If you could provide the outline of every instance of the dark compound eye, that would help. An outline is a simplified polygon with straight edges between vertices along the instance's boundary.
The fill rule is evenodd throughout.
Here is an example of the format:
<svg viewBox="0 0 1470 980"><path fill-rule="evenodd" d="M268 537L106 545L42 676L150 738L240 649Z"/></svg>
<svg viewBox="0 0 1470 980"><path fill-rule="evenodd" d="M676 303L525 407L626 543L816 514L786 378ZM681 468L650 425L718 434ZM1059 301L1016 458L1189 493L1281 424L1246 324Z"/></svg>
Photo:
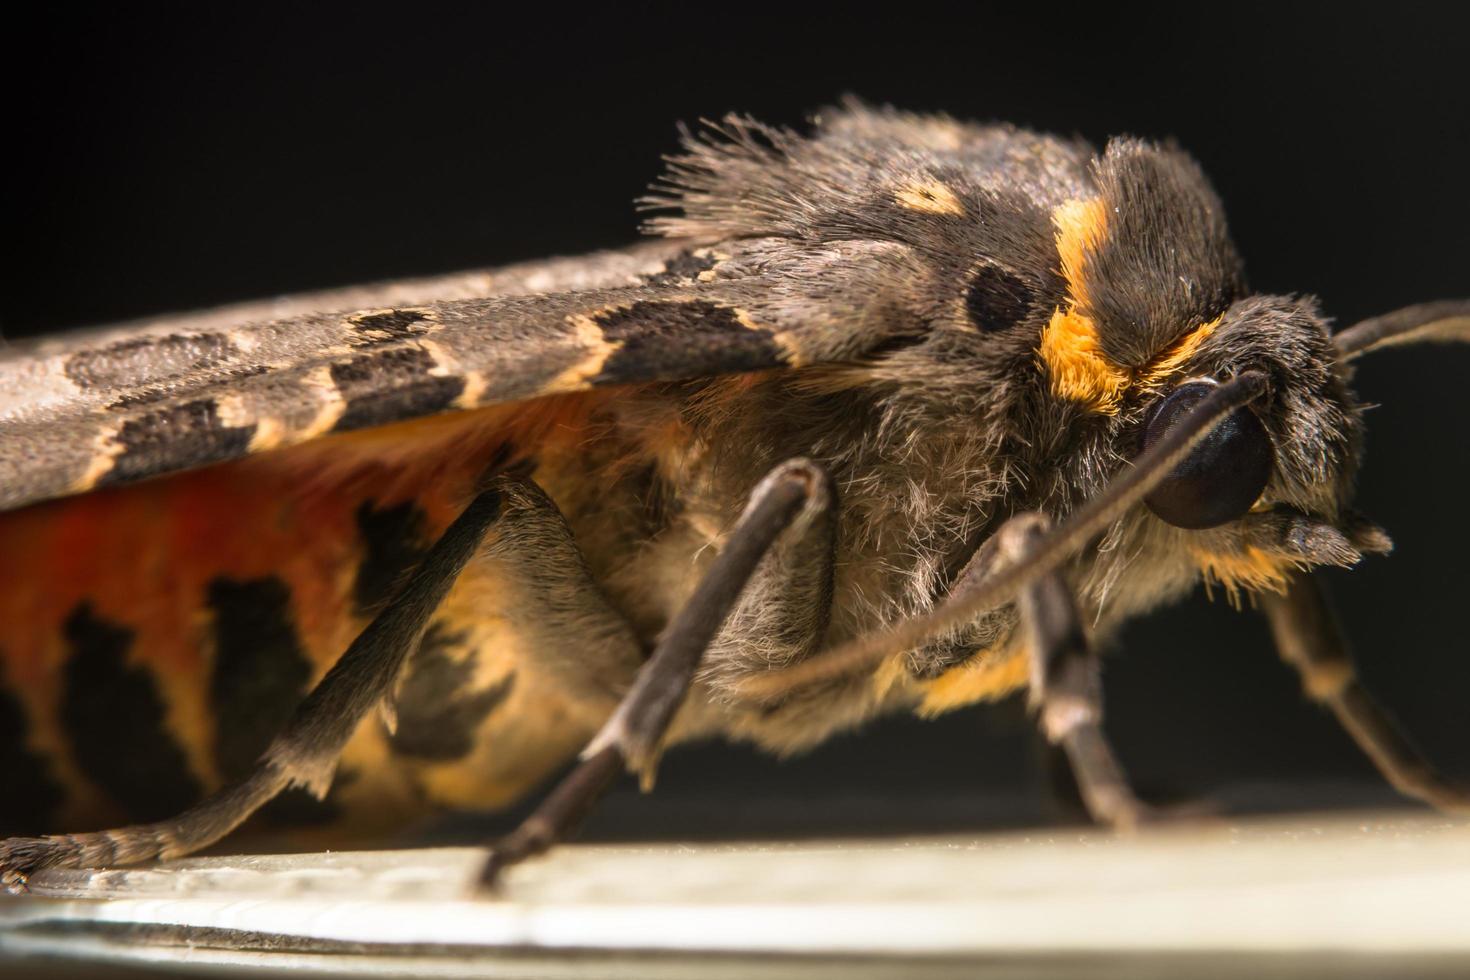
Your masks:
<svg viewBox="0 0 1470 980"><path fill-rule="evenodd" d="M1189 529L1211 528L1239 518L1251 508L1265 487L1274 466L1274 448L1264 427L1250 407L1242 406L1225 419L1144 499L1148 507L1161 519L1177 527ZM1147 424L1143 447L1145 451L1163 437L1209 393L1213 385L1207 382L1187 382L1176 389L1157 406Z"/></svg>

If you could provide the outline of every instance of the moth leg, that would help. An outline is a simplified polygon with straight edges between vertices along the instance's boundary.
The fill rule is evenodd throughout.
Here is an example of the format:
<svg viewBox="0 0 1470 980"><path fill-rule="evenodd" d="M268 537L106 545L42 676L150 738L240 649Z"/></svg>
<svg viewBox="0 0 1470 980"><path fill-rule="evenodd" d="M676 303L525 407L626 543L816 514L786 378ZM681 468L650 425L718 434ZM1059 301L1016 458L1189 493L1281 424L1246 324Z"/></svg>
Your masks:
<svg viewBox="0 0 1470 980"><path fill-rule="evenodd" d="M1316 702L1326 705L1382 774L1400 792L1447 812L1470 813L1470 788L1456 785L1440 775L1412 744L1389 714L1375 701L1358 680L1350 652L1319 576L1299 575L1292 579L1284 595L1264 594L1261 598L1280 656L1301 674L1306 694Z"/></svg>
<svg viewBox="0 0 1470 980"><path fill-rule="evenodd" d="M1021 592L1018 602L1031 665L1030 700L1038 715L1038 723L1047 740L1065 751L1086 809L1093 820L1127 830L1154 816L1154 811L1135 796L1102 728L1103 706L1098 659L1089 641L1073 596L1060 571L1052 571ZM1009 563L1023 562L1030 556L1050 525L1043 515L1028 513L1011 518L996 533L998 549Z"/></svg>
<svg viewBox="0 0 1470 980"><path fill-rule="evenodd" d="M836 534L834 494L824 472L811 465L813 484L804 508L770 548L745 585L734 606L705 652L697 673L697 681L710 687L717 698L740 699L739 681L748 675L778 669L803 660L817 651L826 636L832 605Z"/></svg>
<svg viewBox="0 0 1470 980"><path fill-rule="evenodd" d="M777 466L753 490L745 510L690 599L666 629L653 654L613 713L583 752L579 764L516 829L496 844L481 876L485 885L493 885L504 868L543 852L573 829L622 768L639 775L645 787L650 786L663 740L702 663L732 613L755 615L741 600L763 571L794 563L793 579L830 585L830 569L807 570L800 561L805 554L825 552L830 566L830 524L827 518L832 505L832 490L825 472L808 460L796 459ZM825 611L819 618L825 628Z"/></svg>
<svg viewBox="0 0 1470 980"><path fill-rule="evenodd" d="M500 477L504 497L494 537L486 546L486 554L502 573L509 593L504 606L528 655L570 695L580 701L612 707L623 696L647 653L627 619L613 607L591 573L563 515L548 495L531 478Z"/></svg>
<svg viewBox="0 0 1470 980"><path fill-rule="evenodd" d="M23 887L29 874L46 867L82 867L129 863L186 855L220 839L283 789L299 784L324 797L332 781L338 757L363 717L388 694L404 663L422 639L429 620L500 515L504 493L503 478L475 497L433 546L393 600L369 624L299 706L251 773L172 819L101 832L33 838L13 838L0 843L0 885Z"/></svg>

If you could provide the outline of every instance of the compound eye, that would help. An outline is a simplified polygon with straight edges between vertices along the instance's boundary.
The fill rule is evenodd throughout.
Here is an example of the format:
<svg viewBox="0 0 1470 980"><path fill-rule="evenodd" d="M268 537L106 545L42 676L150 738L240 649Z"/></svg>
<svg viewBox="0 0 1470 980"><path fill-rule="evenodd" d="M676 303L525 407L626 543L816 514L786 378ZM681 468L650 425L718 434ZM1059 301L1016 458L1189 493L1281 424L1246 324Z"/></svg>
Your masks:
<svg viewBox="0 0 1470 980"><path fill-rule="evenodd" d="M1274 467L1274 447L1261 421L1249 407L1243 406L1221 421L1144 500L1154 514L1175 527L1190 529L1212 528L1239 518L1251 508L1265 488ZM1188 382L1176 389L1154 409L1146 427L1143 446L1145 451L1162 438L1212 390L1212 382Z"/></svg>

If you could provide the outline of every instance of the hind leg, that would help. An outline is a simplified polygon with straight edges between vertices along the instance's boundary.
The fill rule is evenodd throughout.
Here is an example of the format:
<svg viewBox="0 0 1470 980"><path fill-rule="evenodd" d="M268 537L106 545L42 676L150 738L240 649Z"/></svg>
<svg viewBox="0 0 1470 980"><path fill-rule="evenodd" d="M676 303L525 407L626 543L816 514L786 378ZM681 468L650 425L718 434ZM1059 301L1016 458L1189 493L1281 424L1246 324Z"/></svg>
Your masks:
<svg viewBox="0 0 1470 980"><path fill-rule="evenodd" d="M632 631L594 585L557 510L536 486L513 476L495 477L441 536L395 595L301 703L258 762L239 779L172 819L93 833L0 841L0 884L23 886L28 875L45 867L81 867L128 863L181 856L215 843L288 786L300 785L321 796L329 789L341 751L364 717L378 705L392 724L395 700L414 693L415 676L411 671L397 692L394 686L416 654L434 616L467 563L479 559L498 562L513 583L519 576L527 586L517 614L525 619L532 647L550 672L563 671L580 696L614 704L642 658ZM452 721L454 711L475 706L473 692L447 691L440 727ZM425 745L424 733L400 729L398 739Z"/></svg>

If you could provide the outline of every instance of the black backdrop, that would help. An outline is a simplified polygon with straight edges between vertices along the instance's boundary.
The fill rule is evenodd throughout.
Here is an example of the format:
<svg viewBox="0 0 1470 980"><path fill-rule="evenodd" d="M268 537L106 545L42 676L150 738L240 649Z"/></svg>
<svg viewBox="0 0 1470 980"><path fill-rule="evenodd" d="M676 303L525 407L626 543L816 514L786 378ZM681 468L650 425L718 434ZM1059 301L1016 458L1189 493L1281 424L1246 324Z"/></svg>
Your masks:
<svg viewBox="0 0 1470 980"><path fill-rule="evenodd" d="M248 13L189 6L61 15L10 32L5 195L10 254L1 316L9 337L286 291L617 246L635 233L633 200L674 145L674 122L739 110L791 125L840 94L1105 138L1116 131L1179 138L1214 176L1258 289L1317 293L1342 322L1415 301L1470 293L1469 114L1463 25L1410 5L1269 7L1184 5L1083 17L1055 4L1032 16L1015 4L950 8L911 4L882 16L847 5L808 10L684 4L596 13L545 4L515 23L502 13L418 4L390 13L251 5ZM1359 505L1397 537L1399 552L1332 578L1368 682L1447 768L1470 776L1470 664L1464 630L1467 466L1463 382L1470 351L1441 349L1384 353L1362 367L1359 390L1376 402ZM1373 775L1328 718L1298 699L1295 677L1274 661L1260 618L1197 599L1129 628L1107 666L1109 726L1141 786L1260 803L1252 783L1289 784L1266 805L1375 799ZM729 746L679 749L667 760L655 799L620 793L595 830L688 833L942 824L1016 819L1037 781L1019 704L970 709L932 723L895 719L783 764Z"/></svg>

